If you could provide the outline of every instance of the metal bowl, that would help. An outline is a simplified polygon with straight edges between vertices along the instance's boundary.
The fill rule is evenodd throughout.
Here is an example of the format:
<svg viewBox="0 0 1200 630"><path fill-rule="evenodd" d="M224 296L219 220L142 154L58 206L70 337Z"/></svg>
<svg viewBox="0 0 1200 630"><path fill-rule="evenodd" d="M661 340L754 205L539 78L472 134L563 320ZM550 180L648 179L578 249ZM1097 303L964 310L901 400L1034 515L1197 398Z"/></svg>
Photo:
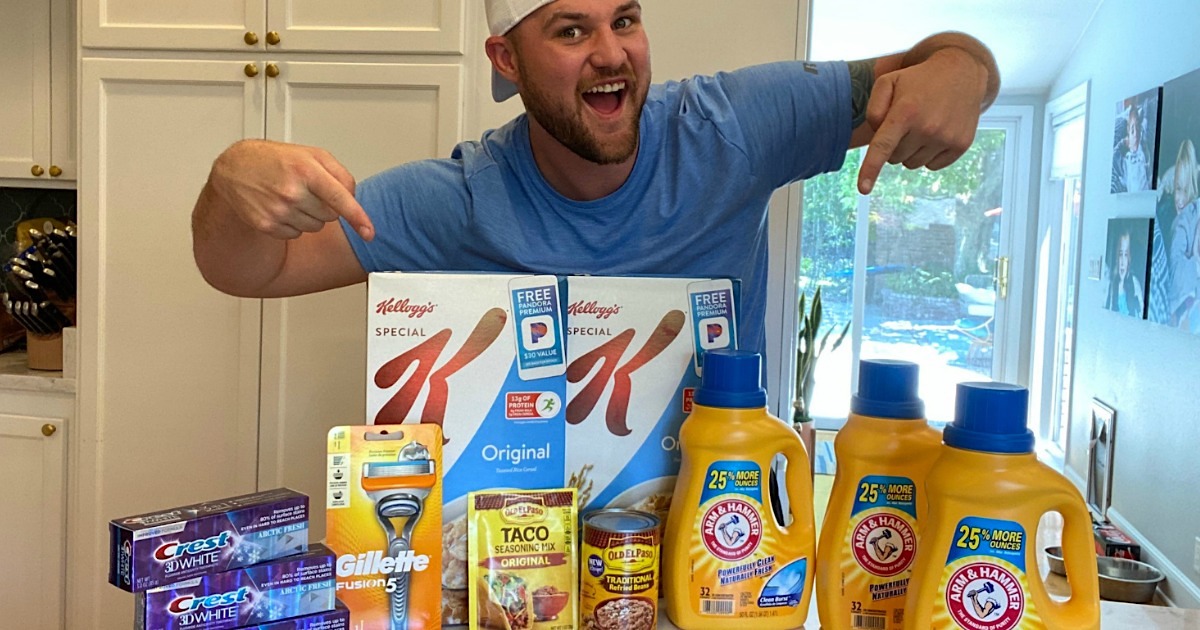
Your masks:
<svg viewBox="0 0 1200 630"><path fill-rule="evenodd" d="M1066 572L1062 554L1062 548L1058 546L1044 548L1048 561L1051 572L1055 573L1059 575L1066 576Z"/></svg>
<svg viewBox="0 0 1200 630"><path fill-rule="evenodd" d="M1130 559L1107 557L1098 557L1099 588L1102 599L1134 603L1147 603L1153 599L1157 586L1165 577L1157 568L1148 564Z"/></svg>
<svg viewBox="0 0 1200 630"><path fill-rule="evenodd" d="M1107 557L1097 557L1100 598L1107 600L1135 603L1147 603L1153 599L1158 584L1164 579L1164 575L1156 568L1148 564L1130 559ZM1045 551L1052 572L1065 576L1066 572L1061 547L1047 547Z"/></svg>

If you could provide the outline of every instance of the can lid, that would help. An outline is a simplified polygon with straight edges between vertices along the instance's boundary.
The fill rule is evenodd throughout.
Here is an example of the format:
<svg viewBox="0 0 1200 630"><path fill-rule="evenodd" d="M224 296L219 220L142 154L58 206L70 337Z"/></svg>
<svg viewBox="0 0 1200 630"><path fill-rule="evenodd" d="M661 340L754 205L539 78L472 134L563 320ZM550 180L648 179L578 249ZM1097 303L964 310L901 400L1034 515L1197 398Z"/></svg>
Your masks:
<svg viewBox="0 0 1200 630"><path fill-rule="evenodd" d="M594 511L585 515L584 522L588 527L614 533L638 532L659 527L661 521L656 515L635 510L620 508L613 508Z"/></svg>
<svg viewBox="0 0 1200 630"><path fill-rule="evenodd" d="M859 362L858 392L852 397L851 412L859 415L892 419L924 419L924 404L918 395L919 365L906 361L882 359L864 359Z"/></svg>
<svg viewBox="0 0 1200 630"><path fill-rule="evenodd" d="M1005 454L1024 454L1033 452L1035 440L1033 433L1027 426L1028 391L1024 387L1000 382L969 382L957 384L955 420L944 429L943 438L946 445L975 451Z"/></svg>
<svg viewBox="0 0 1200 630"><path fill-rule="evenodd" d="M744 350L728 349L718 349L705 352L701 384L695 393L694 403L710 407L749 409L766 407L766 393L761 384L761 359L758 353Z"/></svg>

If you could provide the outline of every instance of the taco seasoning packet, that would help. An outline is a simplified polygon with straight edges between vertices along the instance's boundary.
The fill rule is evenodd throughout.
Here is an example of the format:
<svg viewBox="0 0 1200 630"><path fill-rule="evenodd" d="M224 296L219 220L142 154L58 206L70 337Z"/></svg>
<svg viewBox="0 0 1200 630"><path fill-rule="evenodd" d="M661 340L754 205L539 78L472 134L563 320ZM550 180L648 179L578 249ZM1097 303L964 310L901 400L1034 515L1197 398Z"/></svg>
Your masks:
<svg viewBox="0 0 1200 630"><path fill-rule="evenodd" d="M520 630L573 630L576 626L578 606L578 586L577 489L527 491L523 490L471 492L468 498L468 557L470 598L469 629Z"/></svg>

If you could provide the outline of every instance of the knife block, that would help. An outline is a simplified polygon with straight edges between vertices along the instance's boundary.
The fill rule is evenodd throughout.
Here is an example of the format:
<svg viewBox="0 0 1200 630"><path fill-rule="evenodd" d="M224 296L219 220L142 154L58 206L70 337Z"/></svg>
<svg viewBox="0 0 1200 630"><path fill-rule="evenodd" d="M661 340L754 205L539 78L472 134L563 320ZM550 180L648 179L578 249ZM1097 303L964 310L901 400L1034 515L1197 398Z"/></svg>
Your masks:
<svg viewBox="0 0 1200 630"><path fill-rule="evenodd" d="M61 331L51 335L41 335L26 331L27 367L32 370L62 371L64 367L63 340L63 335ZM57 303L58 307L71 322L75 323L75 305L73 301L64 303Z"/></svg>
<svg viewBox="0 0 1200 630"><path fill-rule="evenodd" d="M61 333L45 336L26 333L27 345L27 364L30 369L35 370L60 371L63 369L63 337Z"/></svg>

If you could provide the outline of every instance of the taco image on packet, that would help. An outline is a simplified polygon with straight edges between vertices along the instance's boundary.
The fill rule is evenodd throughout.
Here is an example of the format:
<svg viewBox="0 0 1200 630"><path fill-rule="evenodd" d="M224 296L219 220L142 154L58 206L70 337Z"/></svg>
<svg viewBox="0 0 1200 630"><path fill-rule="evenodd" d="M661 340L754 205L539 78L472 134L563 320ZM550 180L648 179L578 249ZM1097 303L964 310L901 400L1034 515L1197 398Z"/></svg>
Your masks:
<svg viewBox="0 0 1200 630"><path fill-rule="evenodd" d="M477 580L478 622L480 628L489 628L497 630L527 630L532 627L533 617L533 602L531 593L523 579L515 575L501 571L488 571Z"/></svg>
<svg viewBox="0 0 1200 630"><path fill-rule="evenodd" d="M578 497L576 488L557 490L524 490L473 492L468 497L468 553L469 583L473 585L474 597L470 599L469 624L471 629L514 630L575 630L578 609L578 550L577 521Z"/></svg>

